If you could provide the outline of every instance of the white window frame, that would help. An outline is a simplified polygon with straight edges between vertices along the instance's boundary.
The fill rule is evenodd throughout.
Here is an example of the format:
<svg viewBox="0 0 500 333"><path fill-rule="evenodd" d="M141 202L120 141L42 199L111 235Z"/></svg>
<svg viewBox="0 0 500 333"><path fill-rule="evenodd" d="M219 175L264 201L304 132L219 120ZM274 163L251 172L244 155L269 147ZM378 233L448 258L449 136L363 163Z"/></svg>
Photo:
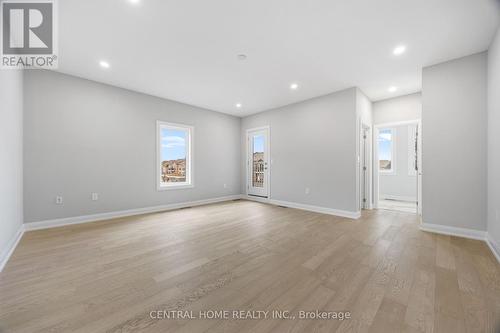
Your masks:
<svg viewBox="0 0 500 333"><path fill-rule="evenodd" d="M397 168L396 163L397 159L396 154L397 149L396 148L396 143L397 133L396 128L392 127L379 127L377 133L377 151L379 151L379 141L380 131L386 130L390 130L391 132L391 169L389 170L384 170L380 169L380 157L378 153L377 155L377 163L378 163L377 167L381 175L397 175Z"/></svg>
<svg viewBox="0 0 500 333"><path fill-rule="evenodd" d="M156 169L156 177L157 191L180 189L194 188L194 151L193 147L194 137L194 127L189 125L166 122L157 120L156 141L157 148ZM161 129L168 128L170 129L187 131L186 166L186 182L178 183L168 183L162 182L161 175L162 171L161 162L161 152L162 144Z"/></svg>

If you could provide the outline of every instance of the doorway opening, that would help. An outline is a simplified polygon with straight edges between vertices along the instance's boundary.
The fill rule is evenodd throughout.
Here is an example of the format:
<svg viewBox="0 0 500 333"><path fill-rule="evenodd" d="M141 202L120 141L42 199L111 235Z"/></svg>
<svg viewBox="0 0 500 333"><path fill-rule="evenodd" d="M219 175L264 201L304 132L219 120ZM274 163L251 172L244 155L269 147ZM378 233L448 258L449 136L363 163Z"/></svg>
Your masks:
<svg viewBox="0 0 500 333"><path fill-rule="evenodd" d="M375 126L374 137L374 162L374 204L376 208L381 209L415 213L421 214L421 131L420 120L413 120L404 122L381 124Z"/></svg>
<svg viewBox="0 0 500 333"><path fill-rule="evenodd" d="M269 138L269 126L247 130L247 195L256 196L265 198L269 198L270 181L269 158L270 147Z"/></svg>

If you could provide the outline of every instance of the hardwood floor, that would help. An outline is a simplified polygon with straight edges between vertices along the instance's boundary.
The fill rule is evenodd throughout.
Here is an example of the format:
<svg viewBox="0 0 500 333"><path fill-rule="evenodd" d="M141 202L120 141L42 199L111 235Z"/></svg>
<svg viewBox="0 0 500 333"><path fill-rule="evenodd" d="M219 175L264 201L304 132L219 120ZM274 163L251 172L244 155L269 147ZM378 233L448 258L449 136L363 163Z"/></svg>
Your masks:
<svg viewBox="0 0 500 333"><path fill-rule="evenodd" d="M30 232L26 233L0 276L0 332L366 332L494 332L500 315L500 266L483 242L418 231L417 215L390 211L365 211L359 221L247 201L236 201L167 212ZM152 319L150 313L155 310L191 310L196 318L204 310L282 310L298 316L298 311L350 311L351 319L287 319Z"/></svg>

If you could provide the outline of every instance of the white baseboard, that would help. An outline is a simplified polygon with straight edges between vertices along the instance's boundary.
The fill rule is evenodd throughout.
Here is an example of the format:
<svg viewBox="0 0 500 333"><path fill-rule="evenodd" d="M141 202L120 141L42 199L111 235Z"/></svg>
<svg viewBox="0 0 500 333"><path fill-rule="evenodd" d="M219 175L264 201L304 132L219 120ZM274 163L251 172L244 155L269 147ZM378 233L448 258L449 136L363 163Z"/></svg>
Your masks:
<svg viewBox="0 0 500 333"><path fill-rule="evenodd" d="M18 244L22 237L24 233L25 229L23 224L21 224L16 233L9 242L6 247L3 251L0 256L0 272L2 271L11 256Z"/></svg>
<svg viewBox="0 0 500 333"><path fill-rule="evenodd" d="M490 249L493 253L499 263L500 263L500 244L499 244L493 239L489 233L488 233L486 237L486 242Z"/></svg>
<svg viewBox="0 0 500 333"><path fill-rule="evenodd" d="M360 212L356 212L340 210L316 206L271 199L255 197L246 195L232 195L223 197L166 205L127 210L67 218L48 220L37 222L26 223L20 226L18 230L0 256L0 272L1 272L21 239L25 231L43 229L75 224L85 223L121 217L151 213L176 209L234 200L242 198L255 201L321 213L356 219L361 216ZM487 232L471 229L452 227L434 224L422 223L419 228L424 231L485 241L500 264L500 246Z"/></svg>
<svg viewBox="0 0 500 333"><path fill-rule="evenodd" d="M396 200L400 201L413 202L417 202L416 197L402 196L392 195L380 194L380 199Z"/></svg>
<svg viewBox="0 0 500 333"><path fill-rule="evenodd" d="M485 241L486 237L486 232L478 230L463 228L446 226L442 225L425 223L421 223L420 230L425 231L446 235L462 237L472 239Z"/></svg>
<svg viewBox="0 0 500 333"><path fill-rule="evenodd" d="M282 206L304 210L309 211L326 214L343 217L354 219L357 219L361 217L361 213L359 211L357 212L342 210L335 209L317 206L311 205L292 202L270 199L246 195L242 197L249 200Z"/></svg>
<svg viewBox="0 0 500 333"><path fill-rule="evenodd" d="M57 227L106 220L116 218L138 215L159 212L195 206L205 205L215 203L240 199L242 195L232 195L230 196L220 197L195 201L171 204L149 207L111 212L80 216L56 219L25 223L24 225L26 231L37 230Z"/></svg>
<svg viewBox="0 0 500 333"><path fill-rule="evenodd" d="M499 263L500 263L500 245L492 238L488 232L484 231L477 230L464 228L453 227L441 225L425 223L421 223L420 230L439 234L466 238L484 241L488 246Z"/></svg>

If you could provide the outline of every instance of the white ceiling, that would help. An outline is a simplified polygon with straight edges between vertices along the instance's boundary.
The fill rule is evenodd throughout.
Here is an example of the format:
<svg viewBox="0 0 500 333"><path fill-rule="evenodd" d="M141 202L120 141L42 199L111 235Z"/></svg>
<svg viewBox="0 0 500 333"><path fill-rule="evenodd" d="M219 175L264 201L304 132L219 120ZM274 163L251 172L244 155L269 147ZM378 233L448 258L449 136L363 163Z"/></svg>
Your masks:
<svg viewBox="0 0 500 333"><path fill-rule="evenodd" d="M354 86L360 87L372 101L419 91L421 87L421 69L425 66L486 50L492 39L499 20L499 9L494 0L228 0L141 0L136 6L128 0L63 0L59 2L59 71L101 82L230 114L242 116L303 100ZM391 51L399 44L406 44L407 52L398 58ZM112 67L105 70L98 65L100 60L107 60ZM288 88L293 81L299 83L299 89L293 92ZM244 62L237 59L237 54L245 54L249 57ZM397 93L388 93L388 86L398 86ZM235 103L242 103L242 109L235 108Z"/></svg>

